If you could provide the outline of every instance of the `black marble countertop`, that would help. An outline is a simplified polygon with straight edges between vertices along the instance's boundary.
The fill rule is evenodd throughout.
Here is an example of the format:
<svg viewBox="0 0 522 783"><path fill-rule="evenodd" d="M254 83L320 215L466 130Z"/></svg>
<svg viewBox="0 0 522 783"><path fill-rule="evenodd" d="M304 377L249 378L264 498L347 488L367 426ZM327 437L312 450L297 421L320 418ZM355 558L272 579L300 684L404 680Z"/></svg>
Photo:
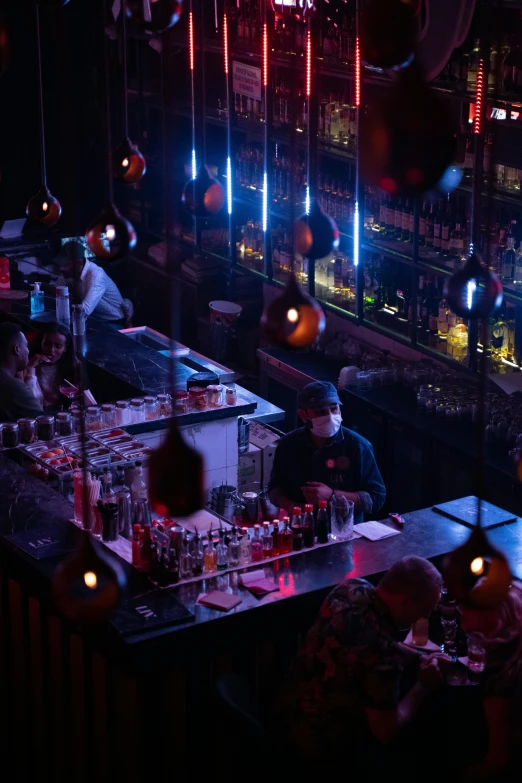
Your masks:
<svg viewBox="0 0 522 783"><path fill-rule="evenodd" d="M263 568L267 578L274 579L280 590L259 600L238 584L238 572L213 577L160 591L130 565L121 561L127 577L125 601L138 596L144 603L152 597L168 603L170 593L195 614L195 620L179 625L141 631L123 640L108 621L93 629L79 629L109 654L134 656L145 663L153 653L161 653L160 660L165 660L164 655L190 653L191 645L208 643L223 634L252 632L263 623L271 623L279 613L292 612L312 602L315 607L332 587L348 576L373 578L386 570L401 556L412 554L436 559L465 540L469 533L467 528L428 509L405 514L405 526L400 534L377 542L360 539L351 542L306 551L301 554L262 565L257 564L251 569ZM37 530L44 527L73 545L78 536L85 535L69 522L72 512L71 504L55 491L32 476L5 455L0 455L0 479L2 483L0 498L0 555L8 567L29 591L36 591L41 600L48 600L52 575L63 555L36 560L18 548L9 540L9 536L24 530ZM508 553L514 574L522 578L522 519L489 531L492 542ZM215 589L224 590L240 597L243 602L227 614L195 605L198 595Z"/></svg>
<svg viewBox="0 0 522 783"><path fill-rule="evenodd" d="M388 386L367 391L360 391L352 388L338 391L341 399L348 410L351 398L364 401L386 416L420 432L428 440L435 440L446 445L470 460L476 459L476 435L471 423L450 422L420 413L417 409L416 396L412 389L402 386ZM329 381L337 387L340 369L347 363L341 359L331 359L313 354L301 352L291 353L283 349L271 348L258 351L261 361L267 361L290 375L297 382L305 384L313 380ZM486 461L488 466L515 480L516 472L513 459L508 455L508 447L504 444L499 444L488 442L486 446Z"/></svg>

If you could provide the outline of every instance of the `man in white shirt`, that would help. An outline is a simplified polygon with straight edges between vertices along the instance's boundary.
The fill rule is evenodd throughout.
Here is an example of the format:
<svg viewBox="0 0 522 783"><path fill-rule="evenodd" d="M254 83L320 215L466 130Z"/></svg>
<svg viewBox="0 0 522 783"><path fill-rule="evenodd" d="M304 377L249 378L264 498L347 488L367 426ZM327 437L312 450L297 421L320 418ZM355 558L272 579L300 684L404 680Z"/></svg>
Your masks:
<svg viewBox="0 0 522 783"><path fill-rule="evenodd" d="M71 277L78 274L74 268L74 250L76 250L76 263L79 268L79 283L77 294L82 303L86 316L92 315L106 322L121 322L128 326L133 313L133 306L131 301L123 298L117 286L101 267L96 264L88 255L89 251L80 241L72 240L64 244L54 261L60 266L65 277Z"/></svg>

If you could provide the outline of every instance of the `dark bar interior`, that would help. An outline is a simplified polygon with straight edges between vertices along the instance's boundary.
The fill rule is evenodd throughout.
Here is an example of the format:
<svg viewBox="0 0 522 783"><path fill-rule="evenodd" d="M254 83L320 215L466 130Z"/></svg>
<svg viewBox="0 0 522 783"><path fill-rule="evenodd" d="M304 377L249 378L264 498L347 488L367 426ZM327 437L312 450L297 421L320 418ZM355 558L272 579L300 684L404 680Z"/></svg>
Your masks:
<svg viewBox="0 0 522 783"><path fill-rule="evenodd" d="M519 781L522 767L522 221L522 1L513 0L25 0L0 7L0 423L0 710L6 774L19 781L265 780L342 777L360 781Z"/></svg>

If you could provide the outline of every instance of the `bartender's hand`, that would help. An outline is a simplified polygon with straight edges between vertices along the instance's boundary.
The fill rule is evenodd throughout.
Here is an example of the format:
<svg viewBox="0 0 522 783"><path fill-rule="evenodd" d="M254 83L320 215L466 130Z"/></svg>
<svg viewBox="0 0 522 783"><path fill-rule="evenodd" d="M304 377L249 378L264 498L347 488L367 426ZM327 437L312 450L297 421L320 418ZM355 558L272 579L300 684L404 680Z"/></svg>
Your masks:
<svg viewBox="0 0 522 783"><path fill-rule="evenodd" d="M26 367L26 371L36 368L39 364L44 363L50 363L51 360L47 357L39 354L35 354L29 361Z"/></svg>
<svg viewBox="0 0 522 783"><path fill-rule="evenodd" d="M317 505L320 500L330 500L333 492L332 488L320 482L307 482L307 485L301 488L306 499L307 503Z"/></svg>

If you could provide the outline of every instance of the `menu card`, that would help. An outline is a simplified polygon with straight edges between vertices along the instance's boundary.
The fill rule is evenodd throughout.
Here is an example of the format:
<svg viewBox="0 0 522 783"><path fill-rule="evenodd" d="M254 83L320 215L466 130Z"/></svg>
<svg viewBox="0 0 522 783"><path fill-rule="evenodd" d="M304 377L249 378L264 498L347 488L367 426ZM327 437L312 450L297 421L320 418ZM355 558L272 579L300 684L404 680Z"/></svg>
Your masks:
<svg viewBox="0 0 522 783"><path fill-rule="evenodd" d="M401 530L394 529L382 523L375 521L370 521L361 523L354 526L354 532L366 538L371 541L376 541L400 534Z"/></svg>
<svg viewBox="0 0 522 783"><path fill-rule="evenodd" d="M200 594L196 602L196 605L201 605L227 612L236 606L242 603L242 599L237 596L216 590L206 594Z"/></svg>
<svg viewBox="0 0 522 783"><path fill-rule="evenodd" d="M240 583L256 596L262 596L279 589L275 583L265 577L264 570L258 569L258 570L241 574L239 578Z"/></svg>

